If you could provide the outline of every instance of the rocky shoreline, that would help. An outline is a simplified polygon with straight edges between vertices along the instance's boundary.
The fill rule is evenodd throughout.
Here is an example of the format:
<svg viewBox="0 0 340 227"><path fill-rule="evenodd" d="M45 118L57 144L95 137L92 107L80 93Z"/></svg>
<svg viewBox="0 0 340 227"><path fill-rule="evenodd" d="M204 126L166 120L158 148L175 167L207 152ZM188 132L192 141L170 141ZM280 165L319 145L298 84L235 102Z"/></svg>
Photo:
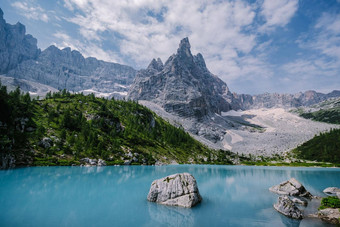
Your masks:
<svg viewBox="0 0 340 227"><path fill-rule="evenodd" d="M313 218L318 218L327 223L336 225L340 224L340 211L339 207L335 208L325 208L321 206L322 202L321 198L313 195L305 189L305 187L298 181L294 178L292 178L277 185L276 185L269 188L269 191L280 195L277 202L273 206L275 210L284 215L290 218L295 219L302 219L306 217ZM319 204L319 210L311 214L305 214L308 204L315 200L317 200ZM323 192L327 195L332 195L336 198L340 199L340 189L335 187L328 187ZM306 208L301 208L302 205Z"/></svg>

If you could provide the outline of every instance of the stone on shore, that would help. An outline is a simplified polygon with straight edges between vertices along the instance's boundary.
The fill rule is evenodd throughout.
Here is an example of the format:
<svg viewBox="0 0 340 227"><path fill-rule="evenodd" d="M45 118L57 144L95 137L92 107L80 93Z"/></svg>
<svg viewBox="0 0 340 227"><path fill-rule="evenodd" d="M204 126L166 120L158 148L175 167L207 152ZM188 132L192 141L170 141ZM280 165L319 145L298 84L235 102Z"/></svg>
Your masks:
<svg viewBox="0 0 340 227"><path fill-rule="evenodd" d="M339 208L327 208L318 211L318 217L322 220L328 223L338 225L340 224L339 220L340 218L340 213Z"/></svg>
<svg viewBox="0 0 340 227"><path fill-rule="evenodd" d="M274 203L274 208L279 212L288 217L296 219L302 219L303 217L301 210L298 209L294 203L287 195L282 195L284 196L279 196L278 201L275 205Z"/></svg>
<svg viewBox="0 0 340 227"><path fill-rule="evenodd" d="M153 181L151 185L147 199L152 202L154 202L165 205L186 207L189 208L194 206L199 203L202 199L199 192L195 178L191 174L187 173L176 174L172 175Z"/></svg>
<svg viewBox="0 0 340 227"><path fill-rule="evenodd" d="M278 185L273 186L270 188L269 189L270 191L281 195L298 196L309 198L311 198L313 197L310 192L308 192L302 184L294 178L292 178L287 181L285 181L281 183Z"/></svg>

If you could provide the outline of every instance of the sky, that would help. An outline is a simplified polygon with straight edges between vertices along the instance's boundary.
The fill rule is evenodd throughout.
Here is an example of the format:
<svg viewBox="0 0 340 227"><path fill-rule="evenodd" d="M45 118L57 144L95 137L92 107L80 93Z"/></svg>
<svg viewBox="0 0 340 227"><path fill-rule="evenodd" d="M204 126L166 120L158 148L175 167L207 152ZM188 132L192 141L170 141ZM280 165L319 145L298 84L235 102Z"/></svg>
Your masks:
<svg viewBox="0 0 340 227"><path fill-rule="evenodd" d="M177 49L181 39L188 36L193 54L201 53L204 57L209 70L226 82L232 92L252 94L258 94L266 92L289 93L310 90L329 92L336 89L340 91L340 0L189 0L56 0L52 1L40 0L0 0L0 6L4 12L4 17L7 22L13 24L19 21L26 26L26 32L38 39L38 46L43 50L52 44L60 48L69 47L79 51L86 57L92 56L102 60L129 65L137 69L146 68L153 58L161 58L164 63Z"/></svg>

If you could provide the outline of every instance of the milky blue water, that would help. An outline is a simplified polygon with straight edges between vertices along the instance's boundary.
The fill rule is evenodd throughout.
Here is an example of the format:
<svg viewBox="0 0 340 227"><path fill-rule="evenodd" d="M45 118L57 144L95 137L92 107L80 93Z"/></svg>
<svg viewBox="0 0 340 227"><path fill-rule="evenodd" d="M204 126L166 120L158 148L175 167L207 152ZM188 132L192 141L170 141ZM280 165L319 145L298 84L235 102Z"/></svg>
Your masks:
<svg viewBox="0 0 340 227"><path fill-rule="evenodd" d="M340 187L340 169L312 168L268 167L236 166L185 165L176 165L174 166L136 166L104 167L34 167L0 171L0 226L210 226L327 226L320 221L313 219L305 219L301 222L290 220L273 209L273 204L278 196L268 191L269 187L293 177L299 180L314 195L324 196L322 190L327 187L332 186ZM195 176L203 199L202 203L192 209L173 207L169 207L148 202L146 199L151 182L155 179L179 172L189 172Z"/></svg>

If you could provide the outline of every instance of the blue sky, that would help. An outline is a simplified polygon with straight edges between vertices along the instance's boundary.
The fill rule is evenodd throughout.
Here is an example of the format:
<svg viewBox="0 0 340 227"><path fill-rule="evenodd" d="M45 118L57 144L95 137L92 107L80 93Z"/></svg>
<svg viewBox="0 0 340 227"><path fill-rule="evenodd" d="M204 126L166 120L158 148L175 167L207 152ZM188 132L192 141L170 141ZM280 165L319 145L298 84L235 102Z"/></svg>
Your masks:
<svg viewBox="0 0 340 227"><path fill-rule="evenodd" d="M42 50L53 44L61 48L69 46L80 51L86 57L91 56L104 60L130 65L137 69L145 68L153 58L159 57L165 62L169 56L175 52L181 39L188 36L194 53L202 53L210 71L225 81L232 92L255 94L267 92L290 93L309 90L328 92L335 89L340 90L340 0L250 0L246 1L220 0L213 1L195 0L121 0L117 1L107 0L58 0L54 1L38 0L1 0L0 6L3 10L6 21L12 24L18 21L26 25L26 31L38 39L38 45Z"/></svg>

